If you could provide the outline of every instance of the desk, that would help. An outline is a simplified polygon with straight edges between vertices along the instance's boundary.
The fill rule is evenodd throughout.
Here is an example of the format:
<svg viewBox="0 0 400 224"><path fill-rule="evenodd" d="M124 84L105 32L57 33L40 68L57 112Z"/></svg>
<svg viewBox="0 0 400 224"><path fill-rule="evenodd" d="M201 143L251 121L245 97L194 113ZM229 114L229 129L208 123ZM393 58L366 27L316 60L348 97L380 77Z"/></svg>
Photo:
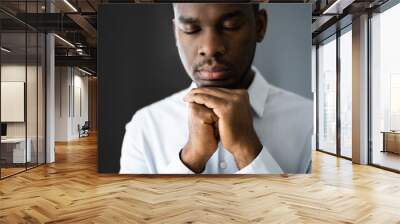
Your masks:
<svg viewBox="0 0 400 224"><path fill-rule="evenodd" d="M388 131L384 132L380 132L383 133L383 152L390 152L398 154L400 154L400 133L398 130L397 132L391 131Z"/></svg>
<svg viewBox="0 0 400 224"><path fill-rule="evenodd" d="M25 138L7 138L5 139L1 139L1 155L3 160L4 158L6 163L20 163L31 162L31 148L32 142L30 138L29 137L25 143ZM25 148L26 142L28 143L25 152Z"/></svg>

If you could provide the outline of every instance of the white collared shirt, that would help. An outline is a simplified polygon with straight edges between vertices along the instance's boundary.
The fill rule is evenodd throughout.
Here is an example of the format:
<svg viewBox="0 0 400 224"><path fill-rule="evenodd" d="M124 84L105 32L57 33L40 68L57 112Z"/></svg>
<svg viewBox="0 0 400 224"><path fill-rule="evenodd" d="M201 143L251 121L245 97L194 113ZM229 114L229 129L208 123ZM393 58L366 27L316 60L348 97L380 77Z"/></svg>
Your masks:
<svg viewBox="0 0 400 224"><path fill-rule="evenodd" d="M232 154L219 144L217 150L207 163L203 173L208 174L267 174L290 173L306 173L311 163L311 138L313 126L313 106L312 101L300 96L269 84L255 67L251 67L255 72L254 78L248 90L253 116L254 127L263 147L257 157L247 166L239 170ZM183 99L190 89L196 86L193 82L190 87L164 99L143 108L136 112L131 121L127 124L121 152L120 169L120 174L194 174L191 170L183 164L178 154L188 140L188 108Z"/></svg>

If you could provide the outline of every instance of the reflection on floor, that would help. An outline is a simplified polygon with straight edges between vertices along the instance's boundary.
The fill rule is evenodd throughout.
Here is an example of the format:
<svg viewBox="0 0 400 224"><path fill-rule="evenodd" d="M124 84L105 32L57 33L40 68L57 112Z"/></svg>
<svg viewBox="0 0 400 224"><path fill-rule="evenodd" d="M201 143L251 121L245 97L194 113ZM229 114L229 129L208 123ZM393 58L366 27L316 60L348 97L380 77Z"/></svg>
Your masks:
<svg viewBox="0 0 400 224"><path fill-rule="evenodd" d="M1 177L3 178L11 175L25 170L25 168L1 168Z"/></svg>
<svg viewBox="0 0 400 224"><path fill-rule="evenodd" d="M2 164L2 167L0 171L1 173L1 178L4 178L11 175L21 172L26 170L26 169L25 164L7 164ZM29 169L36 166L37 165L33 163L29 163L26 165L27 167L27 169Z"/></svg>
<svg viewBox="0 0 400 224"><path fill-rule="evenodd" d="M400 155L390 152L383 152L376 150L373 155L373 164L375 164L393 169L398 170L400 171Z"/></svg>
<svg viewBox="0 0 400 224"><path fill-rule="evenodd" d="M341 155L345 157L352 158L352 149L347 147L342 147L341 150Z"/></svg>

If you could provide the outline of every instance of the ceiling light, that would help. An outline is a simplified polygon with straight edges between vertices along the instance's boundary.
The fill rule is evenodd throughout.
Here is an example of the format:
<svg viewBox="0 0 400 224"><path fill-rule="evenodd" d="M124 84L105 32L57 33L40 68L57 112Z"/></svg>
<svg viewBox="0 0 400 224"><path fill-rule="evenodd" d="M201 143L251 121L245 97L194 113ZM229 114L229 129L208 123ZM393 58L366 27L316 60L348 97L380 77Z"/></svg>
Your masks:
<svg viewBox="0 0 400 224"><path fill-rule="evenodd" d="M332 13L331 10L334 9L341 0L337 0L332 4L325 10L324 11L322 14L325 14Z"/></svg>
<svg viewBox="0 0 400 224"><path fill-rule="evenodd" d="M74 45L70 42L60 36L56 34L53 35L62 41L66 44L73 48L75 48L75 45Z"/></svg>
<svg viewBox="0 0 400 224"><path fill-rule="evenodd" d="M79 70L84 73L90 76L92 76L92 74L87 71L82 69L78 67L78 71Z"/></svg>
<svg viewBox="0 0 400 224"><path fill-rule="evenodd" d="M336 0L326 9L322 12L322 14L327 15L331 14L334 15L343 14L344 9L345 9L355 2L357 1L355 0Z"/></svg>
<svg viewBox="0 0 400 224"><path fill-rule="evenodd" d="M67 4L74 12L78 12L78 10L67 0L63 0L65 4Z"/></svg>
<svg viewBox="0 0 400 224"><path fill-rule="evenodd" d="M12 51L4 47L1 47L1 51L3 51L7 53L10 53Z"/></svg>

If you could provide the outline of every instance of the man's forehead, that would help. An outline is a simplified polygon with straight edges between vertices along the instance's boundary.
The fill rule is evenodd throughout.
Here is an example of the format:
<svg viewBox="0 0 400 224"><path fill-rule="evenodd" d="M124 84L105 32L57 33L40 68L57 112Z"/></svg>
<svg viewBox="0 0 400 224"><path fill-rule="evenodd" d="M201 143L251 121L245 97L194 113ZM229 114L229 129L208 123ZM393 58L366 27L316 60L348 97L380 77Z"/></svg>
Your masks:
<svg viewBox="0 0 400 224"><path fill-rule="evenodd" d="M174 12L175 16L197 16L208 12L214 14L222 14L229 13L235 11L241 11L245 12L251 9L252 5L250 4L228 3L175 3L173 4Z"/></svg>

